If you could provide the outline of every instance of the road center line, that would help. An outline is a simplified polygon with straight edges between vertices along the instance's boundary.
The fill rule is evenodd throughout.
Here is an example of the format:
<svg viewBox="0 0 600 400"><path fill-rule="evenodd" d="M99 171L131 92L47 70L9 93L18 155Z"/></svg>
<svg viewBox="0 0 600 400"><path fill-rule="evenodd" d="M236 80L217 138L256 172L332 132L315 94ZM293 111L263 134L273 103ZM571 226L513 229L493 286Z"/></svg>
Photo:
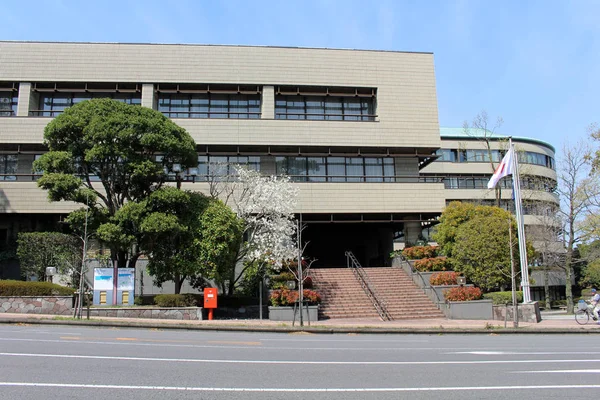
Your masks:
<svg viewBox="0 0 600 400"><path fill-rule="evenodd" d="M229 360L207 359L166 358L144 357L130 357L86 355L47 354L36 353L0 353L0 356L19 357L55 358L76 359L112 360L123 361L141 361L148 362L152 361L163 362L188 363L213 363L236 364L292 364L315 365L435 365L502 364L528 364L543 363L547 364L558 363L596 363L600 364L600 360L594 359L562 360L498 360L452 361L315 361L293 360Z"/></svg>
<svg viewBox="0 0 600 400"><path fill-rule="evenodd" d="M530 390L553 389L599 389L600 385L567 385L503 386L453 387L415 387L393 388L243 388L227 387L221 388L217 387L155 386L121 385L83 384L59 383L40 383L18 382L0 382L0 387L35 387L93 389L147 390L162 391L186 391L209 392L415 392L472 391L476 390L483 391Z"/></svg>

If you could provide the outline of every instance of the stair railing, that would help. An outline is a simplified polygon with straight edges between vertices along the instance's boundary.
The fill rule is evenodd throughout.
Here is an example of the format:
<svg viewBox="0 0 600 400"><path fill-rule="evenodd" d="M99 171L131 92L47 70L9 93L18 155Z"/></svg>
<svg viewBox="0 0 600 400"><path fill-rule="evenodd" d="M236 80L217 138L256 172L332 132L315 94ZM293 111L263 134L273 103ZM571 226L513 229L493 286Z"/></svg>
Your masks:
<svg viewBox="0 0 600 400"><path fill-rule="evenodd" d="M345 253L347 261L347 267L352 269L355 276L361 285L366 294L373 304L380 317L383 321L392 320L392 318L388 311L386 302L378 295L374 285L370 281L365 271L351 251L346 251Z"/></svg>

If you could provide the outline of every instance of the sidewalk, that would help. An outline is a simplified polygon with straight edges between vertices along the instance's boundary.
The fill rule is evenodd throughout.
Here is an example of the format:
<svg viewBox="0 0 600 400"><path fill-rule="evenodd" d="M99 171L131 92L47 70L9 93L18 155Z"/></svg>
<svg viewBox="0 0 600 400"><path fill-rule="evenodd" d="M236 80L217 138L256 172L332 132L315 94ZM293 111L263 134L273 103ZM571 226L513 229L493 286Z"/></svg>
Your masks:
<svg viewBox="0 0 600 400"><path fill-rule="evenodd" d="M281 322L252 319L241 319L192 321L127 318L93 317L89 319L75 320L71 318L52 315L0 313L0 324L39 324L134 328L204 330L275 332L296 332L300 331L316 333L475 333L600 333L600 325L593 321L586 325L578 325L572 316L563 312L542 313L542 321L538 323L519 322L519 328L513 328L513 321L507 321L505 329L504 321L431 319L419 319L388 321L362 318L352 319L334 319L312 322L309 327L307 321L302 328L297 321L294 327L291 322Z"/></svg>

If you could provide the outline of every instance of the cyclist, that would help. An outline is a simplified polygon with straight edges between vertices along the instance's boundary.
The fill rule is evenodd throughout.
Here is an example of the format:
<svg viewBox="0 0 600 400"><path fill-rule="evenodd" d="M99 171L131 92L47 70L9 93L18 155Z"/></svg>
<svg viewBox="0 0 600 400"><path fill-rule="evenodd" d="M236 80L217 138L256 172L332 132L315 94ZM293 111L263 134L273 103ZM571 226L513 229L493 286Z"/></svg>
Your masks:
<svg viewBox="0 0 600 400"><path fill-rule="evenodd" d="M595 321L599 319L599 315L598 313L600 309L600 295L595 288L591 289L592 296L590 300L590 304L588 305L588 309L593 312L594 317ZM597 323L600 325L600 322Z"/></svg>

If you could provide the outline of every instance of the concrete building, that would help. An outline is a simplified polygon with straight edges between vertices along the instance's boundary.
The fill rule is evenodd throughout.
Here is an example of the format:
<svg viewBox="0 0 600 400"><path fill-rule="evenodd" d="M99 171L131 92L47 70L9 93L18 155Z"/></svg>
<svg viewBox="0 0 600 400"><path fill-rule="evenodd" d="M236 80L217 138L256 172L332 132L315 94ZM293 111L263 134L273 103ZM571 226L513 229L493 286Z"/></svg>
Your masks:
<svg viewBox="0 0 600 400"><path fill-rule="evenodd" d="M185 176L182 189L207 191L206 177L212 162L242 163L266 173L288 173L299 187L300 197L297 212L309 226L303 234L310 243L306 254L318 258L321 266L345 266L344 250L352 250L364 265L386 265L394 237L404 237L413 243L419 236L422 228L432 223L441 212L446 202L444 185L440 180L423 178L421 169L434 160L440 145L433 53L234 46L7 42L0 43L0 242L6 244L18 231L43 229L53 225L76 206L66 202L48 204L45 192L37 188L31 162L46 150L43 144L43 129L48 122L67 107L85 99L105 97L156 109L187 130L197 143L199 172Z"/></svg>

